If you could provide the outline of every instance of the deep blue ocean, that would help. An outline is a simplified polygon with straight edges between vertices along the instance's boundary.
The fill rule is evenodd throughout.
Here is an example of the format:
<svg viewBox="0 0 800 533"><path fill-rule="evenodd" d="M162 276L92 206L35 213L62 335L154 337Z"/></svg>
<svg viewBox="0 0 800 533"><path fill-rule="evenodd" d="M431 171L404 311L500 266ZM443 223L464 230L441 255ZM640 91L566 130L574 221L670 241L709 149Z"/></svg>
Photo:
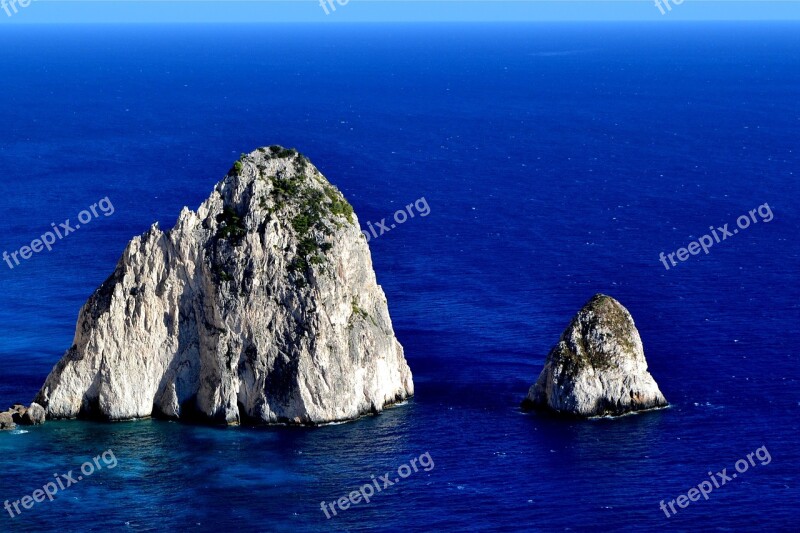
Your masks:
<svg viewBox="0 0 800 533"><path fill-rule="evenodd" d="M598 531L639 530L796 531L800 484L799 223L800 29L797 24L643 24L139 26L5 26L0 33L0 175L3 188L0 251L14 251L103 198L113 203L114 215L100 217L13 269L0 261L0 408L31 401L53 366L72 343L78 309L112 271L127 242L156 222L171 228L184 204L195 210L242 152L273 144L296 147L347 195L363 224L379 221L422 197L431 210L370 242L375 269L416 383L416 397L406 404L349 424L316 428L222 429L153 421L108 424L68 421L0 434L0 503L19 499L109 449L119 461L13 518L0 508L0 531L310 531ZM520 412L519 405L573 314L597 291L612 295L630 310L641 333L650 370L673 407L615 420L568 421ZM320 507L427 452L435 464L328 520ZM672 252L766 203L773 214L666 271L658 254ZM688 491L763 446L771 456L667 519L659 505Z"/></svg>

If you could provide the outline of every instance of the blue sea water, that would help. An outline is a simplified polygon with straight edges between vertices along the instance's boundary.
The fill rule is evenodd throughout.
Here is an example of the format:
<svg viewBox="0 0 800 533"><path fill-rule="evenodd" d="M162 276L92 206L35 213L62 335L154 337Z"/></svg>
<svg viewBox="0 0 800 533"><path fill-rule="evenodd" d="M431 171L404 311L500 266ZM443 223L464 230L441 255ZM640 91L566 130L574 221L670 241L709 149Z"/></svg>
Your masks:
<svg viewBox="0 0 800 533"><path fill-rule="evenodd" d="M796 24L670 24L259 26L6 26L0 33L0 172L3 187L0 250L11 252L106 196L115 208L12 270L0 262L0 406L29 402L72 340L78 309L113 269L127 241L156 222L171 228L182 206L198 207L239 154L270 143L298 147L347 195L364 225L424 196L431 210L370 242L378 279L386 292L394 324L415 377L416 397L406 404L352 423L318 428L221 429L154 421L107 424L71 421L0 434L0 502L19 499L110 448L118 461L13 519L0 508L0 531L409 531L720 530L794 531L800 495L800 374L796 342L800 313L797 173L800 78L800 33ZM615 296L632 312L641 334L650 368L672 408L614 420L566 421L520 412L518 406L571 316L597 291ZM319 503L337 499L426 452L435 464L328 520ZM667 271L658 254L671 253L766 202L774 214ZM691 489L765 445L770 457L668 519L659 507Z"/></svg>

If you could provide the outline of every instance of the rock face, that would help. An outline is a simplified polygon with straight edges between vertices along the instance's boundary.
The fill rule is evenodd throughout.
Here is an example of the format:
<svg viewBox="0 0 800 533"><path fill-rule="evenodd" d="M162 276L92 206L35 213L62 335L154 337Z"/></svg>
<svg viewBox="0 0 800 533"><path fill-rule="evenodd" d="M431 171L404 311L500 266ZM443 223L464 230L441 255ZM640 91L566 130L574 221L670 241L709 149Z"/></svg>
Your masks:
<svg viewBox="0 0 800 533"><path fill-rule="evenodd" d="M26 407L20 404L16 404L11 408L5 412L0 413L0 430L7 429L13 429L18 425L39 425L44 423L46 418L46 413L43 407L36 403L32 403L30 407Z"/></svg>
<svg viewBox="0 0 800 533"><path fill-rule="evenodd" d="M641 340L630 313L617 300L599 293L591 299L572 320L557 344L548 355L544 368L535 384L531 387L523 404L523 408L542 408L562 414L582 417L615 416L635 411L664 407L668 404L655 381L648 371Z"/></svg>
<svg viewBox="0 0 800 533"><path fill-rule="evenodd" d="M22 413L18 423L22 425L37 425L44 424L46 419L46 411L42 406L34 402Z"/></svg>
<svg viewBox="0 0 800 533"><path fill-rule="evenodd" d="M374 274L369 250L350 205L307 159L294 151L275 146L244 154L196 212L184 207L174 228L164 233L156 225L129 243L114 272L91 297L80 312L73 345L54 368L36 398L51 418L87 417L118 420L157 416L230 424L316 424L353 419L413 396L412 375L393 331L386 300Z"/></svg>
<svg viewBox="0 0 800 533"><path fill-rule="evenodd" d="M11 412L0 412L0 430L12 430L17 426L13 420L13 416Z"/></svg>

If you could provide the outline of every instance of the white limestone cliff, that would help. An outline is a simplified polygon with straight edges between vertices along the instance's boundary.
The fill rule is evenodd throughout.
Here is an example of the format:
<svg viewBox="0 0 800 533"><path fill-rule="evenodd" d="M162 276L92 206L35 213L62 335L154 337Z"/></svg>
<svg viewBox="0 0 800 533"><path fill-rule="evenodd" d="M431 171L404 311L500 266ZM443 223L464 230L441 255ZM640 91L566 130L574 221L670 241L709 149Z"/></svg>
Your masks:
<svg viewBox="0 0 800 533"><path fill-rule="evenodd" d="M341 194L301 154L275 146L245 154L196 212L184 207L174 228L166 232L155 226L129 243L114 272L91 297L80 312L73 345L53 369L36 398L51 418L87 417L118 420L158 416L231 424L316 424L348 420L383 409L414 395L412 375L393 331L386 299L373 271L370 253L354 212Z"/></svg>
<svg viewBox="0 0 800 533"><path fill-rule="evenodd" d="M598 293L577 314L563 333L558 344L549 353L544 368L523 403L523 408L540 408L561 414L581 417L616 416L632 412L668 406L667 402L648 369L640 336L629 312L616 299Z"/></svg>

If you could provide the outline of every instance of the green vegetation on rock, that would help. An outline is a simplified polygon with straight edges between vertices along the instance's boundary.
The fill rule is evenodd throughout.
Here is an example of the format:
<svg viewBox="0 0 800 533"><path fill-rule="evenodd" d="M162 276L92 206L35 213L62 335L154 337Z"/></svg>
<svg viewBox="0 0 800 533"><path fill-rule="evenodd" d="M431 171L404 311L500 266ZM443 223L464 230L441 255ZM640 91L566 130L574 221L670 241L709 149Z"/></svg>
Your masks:
<svg viewBox="0 0 800 533"><path fill-rule="evenodd" d="M216 220L219 225L216 237L229 240L234 244L238 244L246 233L246 229L241 218L232 207L224 207L222 214L217 215Z"/></svg>
<svg viewBox="0 0 800 533"><path fill-rule="evenodd" d="M366 319L370 316L367 312L359 307L357 298L355 296L352 301L352 311L353 315L359 316L364 319Z"/></svg>
<svg viewBox="0 0 800 533"><path fill-rule="evenodd" d="M271 154L272 153L271 157L275 159L289 158L298 155L297 150L293 149L286 149L278 145L274 145L270 147Z"/></svg>
<svg viewBox="0 0 800 533"><path fill-rule="evenodd" d="M325 239L333 234L333 229L343 227L344 219L351 224L355 223L353 209L338 189L327 183L311 165L309 160L294 149L287 149L277 145L259 149L258 153L269 160L291 159L291 168L279 170L272 176L266 175L267 166L262 163L257 166L260 179L266 180L272 185L268 195L258 197L258 204L268 215L267 219L288 220L291 227L297 235L296 257L289 268L298 286L305 286L309 268L313 265L324 265L327 261L325 255L334 245ZM216 219L220 226L216 236L230 241L236 246L247 232L240 217L232 208L227 207ZM229 174L238 176L242 171L248 154L243 154L235 163ZM287 206L297 206L287 213Z"/></svg>
<svg viewBox="0 0 800 533"><path fill-rule="evenodd" d="M297 206L296 213L288 221L298 237L297 256L290 266L290 272L300 275L295 278L306 277L308 268L312 265L321 265L326 263L325 253L334 246L329 242L324 242L325 237L333 234L332 225L340 228L343 224L336 219L345 218L349 223L354 224L353 209L337 189L319 179L315 181L308 173L310 162L294 149L285 149L279 146L270 146L269 151L271 159L293 157L293 173L282 170L267 179L273 184L268 197L259 198L259 205L271 215L282 212L289 204ZM278 218L285 220L286 216Z"/></svg>
<svg viewBox="0 0 800 533"><path fill-rule="evenodd" d="M343 216L352 224L354 211L352 207L338 190L331 186L325 186L325 193L331 201L330 210L334 215Z"/></svg>

